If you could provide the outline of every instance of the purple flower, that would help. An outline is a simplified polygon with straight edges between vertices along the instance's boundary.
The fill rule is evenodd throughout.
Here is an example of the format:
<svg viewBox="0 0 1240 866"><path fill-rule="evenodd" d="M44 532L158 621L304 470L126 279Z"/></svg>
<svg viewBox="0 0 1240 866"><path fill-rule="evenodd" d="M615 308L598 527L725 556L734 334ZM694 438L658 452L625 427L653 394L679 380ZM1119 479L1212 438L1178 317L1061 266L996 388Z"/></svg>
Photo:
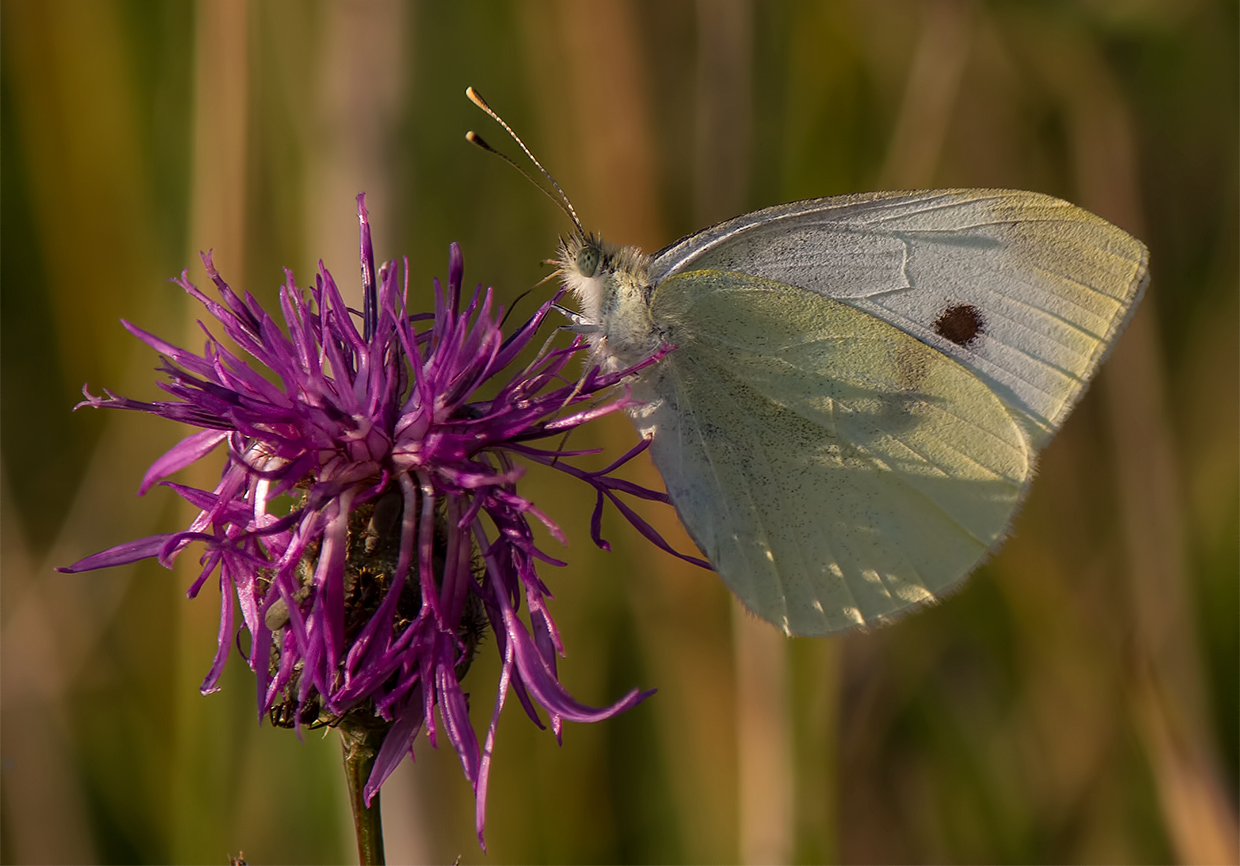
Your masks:
<svg viewBox="0 0 1240 866"><path fill-rule="evenodd" d="M635 690L601 710L577 702L558 682L556 656L564 654L535 562L563 565L535 546L531 517L563 541L557 525L518 492L519 458L577 476L597 491L591 534L599 546L602 505L608 499L652 541L667 550L665 542L618 498L619 493L666 502L666 496L611 477L611 472L645 448L645 442L601 472L587 472L563 459L584 453L559 450L566 430L632 404L625 392L599 404L599 396L637 368L605 375L595 368L579 379L563 372L584 343L542 351L523 368L513 364L535 336L553 301L549 301L505 340L490 291L477 290L461 311L463 262L458 246L451 246L447 292L436 282L434 315L406 313L408 286L391 264L376 273L363 195L358 197L363 288L362 332L323 265L307 294L298 289L289 271L280 292L282 327L248 294L240 298L202 256L222 301L211 300L183 275L175 282L206 307L253 363L228 350L209 331L202 355L175 346L125 321L125 328L163 356L168 401L138 402L106 392L79 405L143 411L200 428L154 462L140 485L140 495L157 483L170 487L201 511L186 530L125 543L61 570L75 572L156 558L167 567L191 542L203 543L202 570L187 593L191 598L218 572L222 599L217 655L201 689L212 693L242 627L249 635L248 665L256 672L259 712L286 726L333 724L354 713L390 726L364 791L368 803L425 726L433 746L442 728L475 791L477 829L482 842L488 773L498 718L510 689L538 726L542 706L558 739L563 720L590 722L612 717L652 694ZM485 745L478 745L460 682L488 625L503 662ZM220 481L211 491L164 480L223 445L227 451Z"/></svg>

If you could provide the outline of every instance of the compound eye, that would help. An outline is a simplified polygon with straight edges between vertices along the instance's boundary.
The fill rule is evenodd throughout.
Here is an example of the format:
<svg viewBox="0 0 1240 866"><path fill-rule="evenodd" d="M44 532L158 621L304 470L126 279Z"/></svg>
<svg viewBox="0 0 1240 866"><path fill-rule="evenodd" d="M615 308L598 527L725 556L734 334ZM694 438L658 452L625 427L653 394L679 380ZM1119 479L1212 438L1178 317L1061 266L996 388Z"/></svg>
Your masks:
<svg viewBox="0 0 1240 866"><path fill-rule="evenodd" d="M601 257L599 248L592 244L587 244L578 251L576 257L576 268L580 274L586 277L594 277L598 269Z"/></svg>

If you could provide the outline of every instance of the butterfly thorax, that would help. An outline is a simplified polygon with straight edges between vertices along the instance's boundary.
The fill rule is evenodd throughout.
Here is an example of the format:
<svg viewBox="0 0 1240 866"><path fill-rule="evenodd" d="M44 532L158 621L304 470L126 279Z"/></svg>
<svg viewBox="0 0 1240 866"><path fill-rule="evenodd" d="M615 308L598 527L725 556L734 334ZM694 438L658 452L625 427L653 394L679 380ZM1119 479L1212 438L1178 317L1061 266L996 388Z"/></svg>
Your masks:
<svg viewBox="0 0 1240 866"><path fill-rule="evenodd" d="M586 335L605 369L618 369L636 364L656 351L662 343L650 313L648 273L650 258L636 247L611 245L592 235L575 232L560 244L558 253L559 275L563 283L577 298L584 322L579 329Z"/></svg>

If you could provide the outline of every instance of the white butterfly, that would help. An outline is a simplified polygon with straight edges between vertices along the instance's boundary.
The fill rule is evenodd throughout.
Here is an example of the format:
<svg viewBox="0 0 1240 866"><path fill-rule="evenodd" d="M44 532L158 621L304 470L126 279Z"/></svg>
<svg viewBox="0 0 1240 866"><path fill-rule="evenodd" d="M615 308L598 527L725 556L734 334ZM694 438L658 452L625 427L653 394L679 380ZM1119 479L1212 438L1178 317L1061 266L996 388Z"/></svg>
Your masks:
<svg viewBox="0 0 1240 866"><path fill-rule="evenodd" d="M1147 250L1130 235L1078 207L1037 193L989 190L944 190L843 196L792 203L749 213L689 236L652 256L576 232L560 247L560 276L579 300L589 337L604 365L621 369L667 345L676 349L636 378L633 393L646 404L632 413L688 534L747 608L791 634L817 635L880 622L949 591L1001 543L1030 483L1035 454L1057 430L1129 319L1147 282Z"/></svg>
<svg viewBox="0 0 1240 866"><path fill-rule="evenodd" d="M643 405L632 411L684 526L711 564L747 608L790 634L817 635L880 623L949 591L1002 542L1030 484L1035 456L1059 427L1129 320L1147 283L1147 249L1126 232L1067 202L1036 193L998 190L879 192L808 200L755 211L688 236L652 256L587 235L560 191L577 229L558 250L559 275L581 304L575 328L589 337L599 362L614 371L636 364L665 346L675 348L631 382ZM541 169L515 133L471 89L469 97L502 125Z"/></svg>

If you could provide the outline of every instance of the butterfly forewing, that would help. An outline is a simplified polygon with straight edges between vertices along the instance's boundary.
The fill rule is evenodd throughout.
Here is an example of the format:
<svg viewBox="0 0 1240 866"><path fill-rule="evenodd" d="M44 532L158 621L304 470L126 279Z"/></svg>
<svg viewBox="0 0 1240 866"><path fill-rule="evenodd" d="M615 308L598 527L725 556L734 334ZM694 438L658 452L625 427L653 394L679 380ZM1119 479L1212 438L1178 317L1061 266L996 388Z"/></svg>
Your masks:
<svg viewBox="0 0 1240 866"><path fill-rule="evenodd" d="M984 381L1020 417L1036 449L1056 430L1129 317L1146 283L1146 247L1124 232L1074 205L1037 193L988 190L941 190L910 193L874 193L797 202L747 214L690 236L655 255L651 271L652 283L692 270L721 270L767 278L840 300L885 321L960 362Z"/></svg>

